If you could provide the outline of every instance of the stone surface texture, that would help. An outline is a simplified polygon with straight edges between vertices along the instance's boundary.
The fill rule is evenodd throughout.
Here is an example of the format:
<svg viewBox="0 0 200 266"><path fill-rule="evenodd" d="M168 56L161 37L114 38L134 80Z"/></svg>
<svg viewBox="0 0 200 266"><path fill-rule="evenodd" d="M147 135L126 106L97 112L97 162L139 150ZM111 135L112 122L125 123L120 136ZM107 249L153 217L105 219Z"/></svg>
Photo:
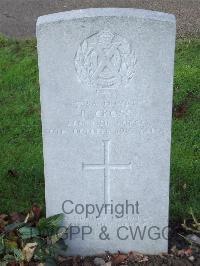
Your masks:
<svg viewBox="0 0 200 266"><path fill-rule="evenodd" d="M125 252L132 250L150 254L156 254L167 251L166 228L168 221L171 121L174 53L175 45L175 19L173 15L143 10L113 8L115 9L92 9L67 12L40 17L37 22L37 33L40 77L44 156L45 166L46 206L48 216L62 212L73 212L65 215L65 225L79 226L70 230L68 239L69 245L68 254L88 255L101 253L107 250L114 252L118 250ZM98 218L97 207L104 206L108 204L107 214L103 213ZM138 225L144 234L141 238L137 232L134 240L134 232ZM124 204L124 217L119 217L123 207L116 204ZM91 213L86 213L86 209L91 203L95 208L92 214L92 206L88 207ZM134 212L132 207L127 207L127 203L134 205ZM69 239L71 231L73 238ZM161 234L165 231L165 237ZM81 204L76 208L76 204Z"/></svg>

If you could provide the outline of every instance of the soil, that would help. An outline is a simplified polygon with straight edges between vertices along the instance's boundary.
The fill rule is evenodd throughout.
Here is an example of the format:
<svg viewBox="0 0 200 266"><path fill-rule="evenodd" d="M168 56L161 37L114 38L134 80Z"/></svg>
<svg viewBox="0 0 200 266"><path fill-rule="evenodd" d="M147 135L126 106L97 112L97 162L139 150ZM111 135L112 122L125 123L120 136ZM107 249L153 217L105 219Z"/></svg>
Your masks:
<svg viewBox="0 0 200 266"><path fill-rule="evenodd" d="M98 7L127 7L147 9L165 12L175 14L177 21L177 37L196 36L200 36L200 0L100 0L102 1L96 0L0 0L0 32L11 37L30 37L35 36L35 26L37 17L46 14L69 10L76 9Z"/></svg>
<svg viewBox="0 0 200 266"><path fill-rule="evenodd" d="M133 266L157 266L155 265L164 266L189 266L194 265L199 266L200 264L200 258L196 258L194 262L192 262L186 257L181 258L171 255L167 255L169 256L148 256L148 261L144 262L126 262L126 259L125 261L118 264L114 263L115 262L105 264L105 266L115 266L120 265ZM91 266L95 265L94 262L94 258L90 257L87 257L83 259L79 258L74 258L70 257L65 261L58 263L58 265L63 266L80 266L78 265L85 266Z"/></svg>

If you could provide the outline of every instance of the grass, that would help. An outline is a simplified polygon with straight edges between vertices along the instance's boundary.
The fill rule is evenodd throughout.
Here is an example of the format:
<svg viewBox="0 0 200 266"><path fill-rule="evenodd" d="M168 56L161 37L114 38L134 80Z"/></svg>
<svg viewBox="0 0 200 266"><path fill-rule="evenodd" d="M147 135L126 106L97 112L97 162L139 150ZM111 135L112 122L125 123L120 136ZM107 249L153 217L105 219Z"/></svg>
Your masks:
<svg viewBox="0 0 200 266"><path fill-rule="evenodd" d="M0 144L0 212L17 211L22 211L30 207L30 203L37 202L44 205L44 184L43 169L42 148L41 129L40 116L39 91L36 45L35 41L17 41L7 40L1 36L0 43L0 106L1 104L0 119L1 123L0 130L1 135Z"/></svg>
<svg viewBox="0 0 200 266"><path fill-rule="evenodd" d="M174 87L174 97L173 101L174 105L172 137L171 176L171 201L170 211L171 217L178 218L182 218L188 216L189 209L191 207L197 216L200 217L200 39L194 39L192 40L178 40L176 48L175 68Z"/></svg>
<svg viewBox="0 0 200 266"><path fill-rule="evenodd" d="M27 41L16 41L0 37L0 102L1 106L0 119L1 123L0 128L1 137L0 142L0 212L22 211L27 210L32 203L36 202L44 206L44 184L41 131L38 75L36 45L35 40ZM189 209L191 206L197 217L200 217L200 180L199 176L200 170L200 105L198 101L200 100L200 39L191 39L177 41L175 68L174 101L172 137L171 178L170 209L171 218L182 219L189 216Z"/></svg>

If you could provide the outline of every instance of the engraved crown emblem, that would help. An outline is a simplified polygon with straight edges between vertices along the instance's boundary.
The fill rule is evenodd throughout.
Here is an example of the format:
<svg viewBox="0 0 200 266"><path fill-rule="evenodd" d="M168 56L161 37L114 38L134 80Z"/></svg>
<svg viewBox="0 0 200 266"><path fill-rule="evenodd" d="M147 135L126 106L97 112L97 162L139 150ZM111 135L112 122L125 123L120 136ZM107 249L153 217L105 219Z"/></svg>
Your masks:
<svg viewBox="0 0 200 266"><path fill-rule="evenodd" d="M94 88L98 91L99 90L115 90L121 86L126 87L132 79L134 77L135 71L136 60L135 53L132 49L130 43L119 35L108 30L103 30L89 37L82 42L79 47L75 57L75 66L78 77L80 82L87 86Z"/></svg>

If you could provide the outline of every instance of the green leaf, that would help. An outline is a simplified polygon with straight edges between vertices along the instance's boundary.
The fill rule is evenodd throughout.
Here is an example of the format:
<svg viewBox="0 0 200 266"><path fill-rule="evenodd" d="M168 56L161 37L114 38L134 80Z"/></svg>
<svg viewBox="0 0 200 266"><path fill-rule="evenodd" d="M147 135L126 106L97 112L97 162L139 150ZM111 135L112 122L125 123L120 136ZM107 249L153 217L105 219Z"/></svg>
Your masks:
<svg viewBox="0 0 200 266"><path fill-rule="evenodd" d="M46 218L44 218L40 219L39 223L38 224L39 228L41 226L59 226L61 222L62 222L64 218L64 214L59 214Z"/></svg>
<svg viewBox="0 0 200 266"><path fill-rule="evenodd" d="M47 249L49 256L56 258L59 256L66 256L67 246L64 241L65 240L60 239L56 244L47 246Z"/></svg>
<svg viewBox="0 0 200 266"><path fill-rule="evenodd" d="M36 247L44 247L42 246L46 245L46 240L39 237L33 237L32 240L32 242L35 242L39 245Z"/></svg>
<svg viewBox="0 0 200 266"><path fill-rule="evenodd" d="M45 261L47 257L46 250L46 245L41 246L43 247L39 246L41 247L38 246L35 251L34 254L34 260L43 262Z"/></svg>
<svg viewBox="0 0 200 266"><path fill-rule="evenodd" d="M15 259L15 260L19 262L24 260L24 257L22 251L20 249L14 248L13 251Z"/></svg>
<svg viewBox="0 0 200 266"><path fill-rule="evenodd" d="M60 225L64 218L64 214L57 214L57 215L46 218L44 218L40 219L40 220L37 226L41 232L47 236L54 234L56 230Z"/></svg>
<svg viewBox="0 0 200 266"><path fill-rule="evenodd" d="M58 230L58 228L56 227L51 226L50 228L50 226L42 229L39 229L40 233L40 236L44 238L44 237L47 238L45 237L50 237L56 234Z"/></svg>
<svg viewBox="0 0 200 266"><path fill-rule="evenodd" d="M54 244L62 238L65 234L67 230L66 228L62 227L63 228L59 228L61 229L57 231L56 234L55 234L51 236L51 240L52 244Z"/></svg>
<svg viewBox="0 0 200 266"><path fill-rule="evenodd" d="M21 223L15 222L15 223L7 225L5 228L6 231L12 231L21 227L24 226L25 223Z"/></svg>
<svg viewBox="0 0 200 266"><path fill-rule="evenodd" d="M21 237L23 240L39 236L39 230L36 228L30 227L24 226L26 227L23 227L18 230L21 236Z"/></svg>
<svg viewBox="0 0 200 266"><path fill-rule="evenodd" d="M3 257L3 261L7 262L6 263L15 261L15 259L14 255L7 254Z"/></svg>

